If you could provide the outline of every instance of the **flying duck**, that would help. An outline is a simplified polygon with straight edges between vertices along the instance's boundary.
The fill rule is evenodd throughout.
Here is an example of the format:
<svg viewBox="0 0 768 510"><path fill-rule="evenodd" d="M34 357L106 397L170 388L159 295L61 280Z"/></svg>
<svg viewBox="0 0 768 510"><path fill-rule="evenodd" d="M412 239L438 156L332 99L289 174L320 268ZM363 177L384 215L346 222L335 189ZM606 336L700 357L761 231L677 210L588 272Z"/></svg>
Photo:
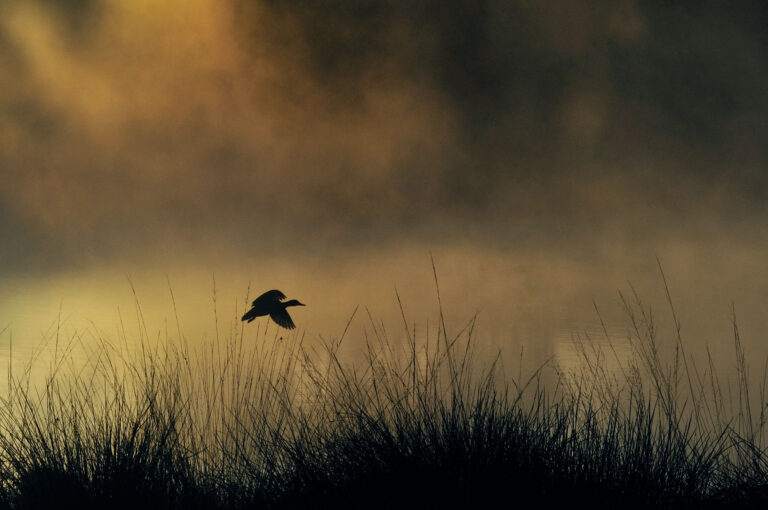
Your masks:
<svg viewBox="0 0 768 510"><path fill-rule="evenodd" d="M293 329L296 327L286 308L290 306L306 306L295 299L289 301L283 302L287 297L279 290L270 290L261 295L252 302L252 308L242 316L242 321L252 322L257 317L269 315L272 320L280 326L289 329Z"/></svg>

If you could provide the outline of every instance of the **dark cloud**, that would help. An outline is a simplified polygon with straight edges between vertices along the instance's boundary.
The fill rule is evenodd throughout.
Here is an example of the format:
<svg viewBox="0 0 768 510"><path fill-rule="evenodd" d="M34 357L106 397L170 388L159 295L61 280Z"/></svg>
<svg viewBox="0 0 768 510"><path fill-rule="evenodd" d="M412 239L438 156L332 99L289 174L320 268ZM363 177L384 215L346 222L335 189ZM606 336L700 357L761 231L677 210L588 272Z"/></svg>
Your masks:
<svg viewBox="0 0 768 510"><path fill-rule="evenodd" d="M98 17L100 10L100 0L37 0L43 8L54 13L62 23L68 30L71 36L78 38L87 35L94 23L98 23Z"/></svg>
<svg viewBox="0 0 768 510"><path fill-rule="evenodd" d="M498 225L545 216L628 217L649 209L697 214L712 207L760 209L764 203L768 102L767 9L759 2L705 2L696 9L649 1L516 1L252 0L169 2L151 8L130 2L42 1L6 2L0 27L0 203L6 218L0 226L22 248L3 251L5 268L44 250L63 253L61 260L121 253L166 242L182 246L216 242L266 250L311 239L349 242L394 235L421 235L461 221L462 228L498 230Z"/></svg>
<svg viewBox="0 0 768 510"><path fill-rule="evenodd" d="M636 173L639 167L702 177L712 186L743 177L738 169L763 164L765 157L760 142L768 134L763 119L768 110L765 8L761 2L705 3L697 10L661 2L513 2L489 0L474 2L418 2L348 1L314 2L275 0L266 2L290 30L276 29L277 34L290 33L292 52L306 51L307 77L328 88L340 104L358 108L356 88L368 86L367 75L411 82L440 98L456 118L459 149L439 163L438 200L443 208L455 204L480 205L487 189L527 180L582 173Z"/></svg>

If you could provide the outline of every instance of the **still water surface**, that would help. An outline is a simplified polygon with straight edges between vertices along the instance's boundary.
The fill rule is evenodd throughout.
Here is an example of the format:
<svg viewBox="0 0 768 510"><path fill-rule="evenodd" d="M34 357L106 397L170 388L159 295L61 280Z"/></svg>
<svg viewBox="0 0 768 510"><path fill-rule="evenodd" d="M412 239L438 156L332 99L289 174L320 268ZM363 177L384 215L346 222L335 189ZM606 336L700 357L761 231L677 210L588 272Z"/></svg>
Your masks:
<svg viewBox="0 0 768 510"><path fill-rule="evenodd" d="M634 301L634 292L652 312L661 345L673 343L674 327L657 258L661 261L686 345L692 356L702 357L708 348L725 371L734 369L732 316L735 309L744 348L759 375L768 346L764 332L768 326L768 246L759 236L734 236L709 245L701 235L655 243L627 241L584 243L582 239L551 243L531 242L481 247L472 242L436 246L416 243L339 252L275 257L231 256L226 264L200 260L168 263L161 260L125 261L35 277L7 279L0 291L0 367L5 371L11 356L15 367L25 364L35 352L57 349L55 336L61 343L74 338L85 345L99 338L134 343L140 336L139 323L144 323L150 343L181 335L192 344L201 345L239 333L246 300L274 287L309 306L291 310L298 332L279 331L264 318L246 326L246 337L266 326L270 334L296 340L298 334L309 344L338 336L357 307L346 341L352 354L362 346L364 335L372 331L370 320L383 325L390 339L404 341L403 322L397 299L399 295L407 323L419 336L434 334L440 315L430 255L434 256L445 321L449 334L458 332L477 315L476 335L481 356L491 357L501 350L506 364L518 364L521 356L530 367L552 359L565 368L579 367L579 355L572 342L575 335L605 344L607 332L620 356L631 355L627 342L631 325L619 295Z"/></svg>

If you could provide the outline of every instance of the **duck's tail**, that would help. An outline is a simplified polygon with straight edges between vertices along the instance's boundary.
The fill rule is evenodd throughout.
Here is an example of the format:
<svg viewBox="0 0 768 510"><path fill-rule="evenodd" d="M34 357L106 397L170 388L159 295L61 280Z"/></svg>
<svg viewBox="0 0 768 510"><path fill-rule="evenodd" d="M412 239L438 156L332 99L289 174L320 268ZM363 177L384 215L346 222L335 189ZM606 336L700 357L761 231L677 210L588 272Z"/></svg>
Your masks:
<svg viewBox="0 0 768 510"><path fill-rule="evenodd" d="M249 323L253 321L256 317L254 309L251 309L243 315L241 319L242 321L246 321Z"/></svg>

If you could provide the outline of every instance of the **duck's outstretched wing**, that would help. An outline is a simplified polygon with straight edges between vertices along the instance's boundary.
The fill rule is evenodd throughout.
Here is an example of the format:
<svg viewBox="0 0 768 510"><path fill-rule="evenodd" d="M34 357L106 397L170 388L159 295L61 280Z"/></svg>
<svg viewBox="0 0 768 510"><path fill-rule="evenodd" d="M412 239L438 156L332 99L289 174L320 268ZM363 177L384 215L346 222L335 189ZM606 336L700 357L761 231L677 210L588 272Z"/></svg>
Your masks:
<svg viewBox="0 0 768 510"><path fill-rule="evenodd" d="M284 310L280 310L274 311L270 314L270 318L279 325L287 329L295 329L295 325L287 311L283 309Z"/></svg>
<svg viewBox="0 0 768 510"><path fill-rule="evenodd" d="M253 301L252 304L253 307L259 307L284 300L286 297L281 291L274 289L276 290L271 290L264 293Z"/></svg>

